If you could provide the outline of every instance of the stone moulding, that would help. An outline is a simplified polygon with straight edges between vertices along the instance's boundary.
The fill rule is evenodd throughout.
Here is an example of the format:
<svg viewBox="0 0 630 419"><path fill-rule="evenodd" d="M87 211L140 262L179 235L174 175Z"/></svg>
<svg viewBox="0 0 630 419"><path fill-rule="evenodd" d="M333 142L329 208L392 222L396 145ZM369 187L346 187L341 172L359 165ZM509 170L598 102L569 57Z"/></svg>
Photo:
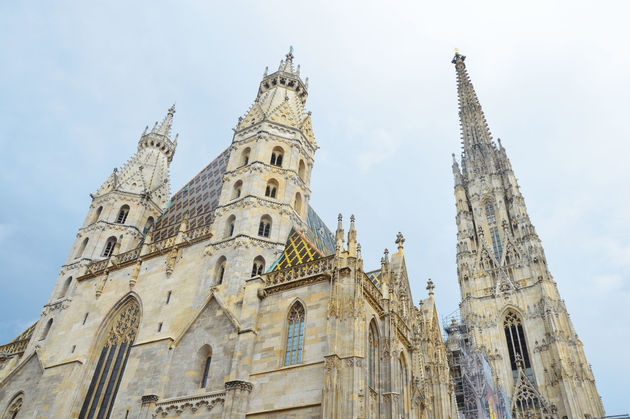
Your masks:
<svg viewBox="0 0 630 419"><path fill-rule="evenodd" d="M362 280L363 289L363 293L366 297L368 301L381 317L383 315L384 311L379 301L382 299L382 294L380 291L368 277L365 273L363 273Z"/></svg>
<svg viewBox="0 0 630 419"><path fill-rule="evenodd" d="M136 261L140 258L144 260L159 256L175 248L184 248L208 239L212 237L211 228L211 224L188 230L183 234L181 243L177 241L178 236L173 236L163 240L145 245L100 261L95 262L87 266L85 273L76 279L80 281L100 275L106 270L111 271L119 269L129 265Z"/></svg>
<svg viewBox="0 0 630 419"><path fill-rule="evenodd" d="M280 270L267 273L261 276L265 287L265 292L269 294L331 278L332 272L334 255L333 255Z"/></svg>
<svg viewBox="0 0 630 419"><path fill-rule="evenodd" d="M223 404L225 400L226 391L216 391L210 393L178 397L174 398L166 399L162 401L156 402L155 414L158 415L166 416L170 414L182 414L187 408L194 412L204 407L210 412L217 404ZM151 403L153 401L147 401L147 403Z"/></svg>

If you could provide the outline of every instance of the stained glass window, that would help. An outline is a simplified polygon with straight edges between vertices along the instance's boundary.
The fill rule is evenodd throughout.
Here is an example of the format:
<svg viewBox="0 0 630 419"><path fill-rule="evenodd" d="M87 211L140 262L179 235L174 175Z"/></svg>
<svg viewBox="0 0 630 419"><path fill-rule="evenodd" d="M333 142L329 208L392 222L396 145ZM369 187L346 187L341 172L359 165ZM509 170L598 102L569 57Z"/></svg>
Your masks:
<svg viewBox="0 0 630 419"><path fill-rule="evenodd" d="M131 347L135 339L138 330L140 310L139 305L134 299L129 299L116 313L110 322L103 346L80 413L79 417L87 419L97 418L102 419L109 418L124 371Z"/></svg>
<svg viewBox="0 0 630 419"><path fill-rule="evenodd" d="M305 313L304 308L301 303L297 302L292 307L289 313L288 322L288 329L285 354L285 366L297 364L302 362L302 355L304 331L304 327Z"/></svg>

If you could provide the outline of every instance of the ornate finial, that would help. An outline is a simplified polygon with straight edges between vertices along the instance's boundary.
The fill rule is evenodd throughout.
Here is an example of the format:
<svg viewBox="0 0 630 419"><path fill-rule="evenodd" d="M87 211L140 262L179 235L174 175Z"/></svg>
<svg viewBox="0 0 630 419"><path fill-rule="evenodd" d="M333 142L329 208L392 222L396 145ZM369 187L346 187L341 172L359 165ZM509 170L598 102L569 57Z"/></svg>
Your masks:
<svg viewBox="0 0 630 419"><path fill-rule="evenodd" d="M434 294L433 290L434 290L435 287L434 284L431 279L428 279L427 283L427 287L426 288L429 292L429 296L433 296Z"/></svg>
<svg viewBox="0 0 630 419"><path fill-rule="evenodd" d="M341 222L343 217L342 218L342 214L340 212L338 215L338 222Z"/></svg>
<svg viewBox="0 0 630 419"><path fill-rule="evenodd" d="M398 232L397 234L395 243L398 245L398 251L401 252L402 252L405 240L401 232Z"/></svg>
<svg viewBox="0 0 630 419"><path fill-rule="evenodd" d="M389 252L387 248L384 250L384 254L385 258L387 258L389 254Z"/></svg>
<svg viewBox="0 0 630 419"><path fill-rule="evenodd" d="M354 223L355 221L355 216L352 214L350 218L351 223Z"/></svg>
<svg viewBox="0 0 630 419"><path fill-rule="evenodd" d="M460 54L459 50L456 47L455 50L455 54L453 60L452 58L452 63L455 64L459 61L464 61L466 57L465 56Z"/></svg>
<svg viewBox="0 0 630 419"><path fill-rule="evenodd" d="M173 104L168 110L166 117L164 119L158 128L156 132L160 134L164 135L168 137L170 134L173 118L175 111L175 104Z"/></svg>
<svg viewBox="0 0 630 419"><path fill-rule="evenodd" d="M290 46L289 54L292 54L294 50L293 46Z"/></svg>

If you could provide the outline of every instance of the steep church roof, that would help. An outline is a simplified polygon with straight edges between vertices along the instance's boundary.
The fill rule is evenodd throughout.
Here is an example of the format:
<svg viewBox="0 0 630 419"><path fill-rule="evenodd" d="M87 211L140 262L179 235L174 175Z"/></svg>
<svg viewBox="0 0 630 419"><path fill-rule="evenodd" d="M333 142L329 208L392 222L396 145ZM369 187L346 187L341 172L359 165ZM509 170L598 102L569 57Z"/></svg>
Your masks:
<svg viewBox="0 0 630 419"><path fill-rule="evenodd" d="M326 256L322 252L303 235L294 228L292 228L287 239L286 245L284 250L279 258L272 266L268 272L284 269L304 263L319 259Z"/></svg>
<svg viewBox="0 0 630 419"><path fill-rule="evenodd" d="M177 234L181 222L187 219L189 229L211 224L213 220L212 212L217 207L223 179L229 158L229 148L223 152L201 171L172 197L165 212L157 221L153 230L153 241L162 240Z"/></svg>

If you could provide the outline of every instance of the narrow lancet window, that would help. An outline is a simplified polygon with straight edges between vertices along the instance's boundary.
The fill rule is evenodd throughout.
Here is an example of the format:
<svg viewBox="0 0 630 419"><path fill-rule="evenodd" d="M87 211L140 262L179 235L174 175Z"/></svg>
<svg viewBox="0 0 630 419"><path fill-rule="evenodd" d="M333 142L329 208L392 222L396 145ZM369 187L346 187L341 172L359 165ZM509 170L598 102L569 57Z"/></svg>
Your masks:
<svg viewBox="0 0 630 419"><path fill-rule="evenodd" d="M124 224L127 218L130 208L128 205L124 205L120 208L116 222L120 224Z"/></svg>
<svg viewBox="0 0 630 419"><path fill-rule="evenodd" d="M494 253L497 261L500 261L502 254L502 244L497 225L496 220L496 214L494 206L491 201L487 201L485 205L485 213L492 242Z"/></svg>
<svg viewBox="0 0 630 419"><path fill-rule="evenodd" d="M376 391L377 370L378 360L378 336L375 324L373 321L370 325L368 340L368 379L369 387Z"/></svg>
<svg viewBox="0 0 630 419"><path fill-rule="evenodd" d="M518 372L517 363L517 354L522 359L523 365L527 376L533 384L533 375L523 328L521 319L515 311L508 311L504 320L504 330L507 343L510 362L514 380L516 380Z"/></svg>
<svg viewBox="0 0 630 419"><path fill-rule="evenodd" d="M304 332L304 327L305 313L304 308L301 303L298 302L294 304L289 312L288 321L288 326L284 366L298 364L302 362L302 355Z"/></svg>

